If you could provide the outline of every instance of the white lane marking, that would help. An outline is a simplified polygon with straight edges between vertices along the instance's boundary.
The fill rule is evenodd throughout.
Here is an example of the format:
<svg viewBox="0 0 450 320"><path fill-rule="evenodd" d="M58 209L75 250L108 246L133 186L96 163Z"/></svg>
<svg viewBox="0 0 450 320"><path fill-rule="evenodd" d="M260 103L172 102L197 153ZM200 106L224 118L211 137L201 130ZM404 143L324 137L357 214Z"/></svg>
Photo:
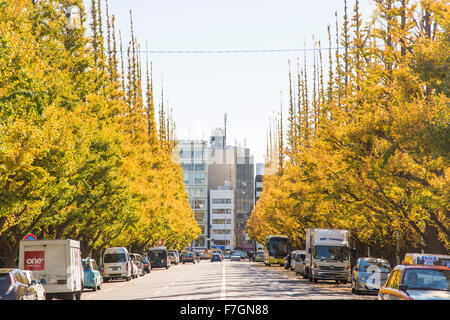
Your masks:
<svg viewBox="0 0 450 320"><path fill-rule="evenodd" d="M223 263L222 274L221 292L221 300L225 300L226 296L226 271L225 267L226 263Z"/></svg>

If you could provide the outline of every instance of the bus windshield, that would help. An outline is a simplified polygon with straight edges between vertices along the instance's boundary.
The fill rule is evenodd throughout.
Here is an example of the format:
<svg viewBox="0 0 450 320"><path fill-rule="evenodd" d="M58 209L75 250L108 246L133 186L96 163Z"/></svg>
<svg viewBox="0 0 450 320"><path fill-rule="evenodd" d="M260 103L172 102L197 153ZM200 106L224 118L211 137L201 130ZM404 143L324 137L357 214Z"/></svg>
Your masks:
<svg viewBox="0 0 450 320"><path fill-rule="evenodd" d="M279 257L284 257L288 254L290 250L289 241L287 238L270 238L269 241L268 248L269 254L270 256Z"/></svg>

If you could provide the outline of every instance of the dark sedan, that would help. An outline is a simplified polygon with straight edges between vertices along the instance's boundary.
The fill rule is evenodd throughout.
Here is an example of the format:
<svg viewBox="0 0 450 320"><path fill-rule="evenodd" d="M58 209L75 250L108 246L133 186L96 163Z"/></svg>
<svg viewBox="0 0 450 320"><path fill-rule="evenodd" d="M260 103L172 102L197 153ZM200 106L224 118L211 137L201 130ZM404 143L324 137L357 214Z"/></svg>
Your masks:
<svg viewBox="0 0 450 320"><path fill-rule="evenodd" d="M183 253L181 257L182 263L185 264L187 262L191 262L195 264L197 262L197 258L195 253L193 252L186 252L188 253Z"/></svg>
<svg viewBox="0 0 450 320"><path fill-rule="evenodd" d="M5 268L0 270L0 300L37 300L38 294L35 290L32 283L29 282L25 274L19 269Z"/></svg>

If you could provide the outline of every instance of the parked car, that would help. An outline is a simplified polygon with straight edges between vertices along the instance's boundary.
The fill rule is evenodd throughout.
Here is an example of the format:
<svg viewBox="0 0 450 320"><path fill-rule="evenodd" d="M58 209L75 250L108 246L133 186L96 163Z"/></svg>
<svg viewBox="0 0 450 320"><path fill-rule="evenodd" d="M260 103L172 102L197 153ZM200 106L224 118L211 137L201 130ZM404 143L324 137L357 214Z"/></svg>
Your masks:
<svg viewBox="0 0 450 320"><path fill-rule="evenodd" d="M130 256L131 273L131 275L132 279L136 279L139 275L138 274L138 268L136 264L135 264L133 260L132 261Z"/></svg>
<svg viewBox="0 0 450 320"><path fill-rule="evenodd" d="M230 260L231 258L231 256L227 254L223 254L223 259L227 259Z"/></svg>
<svg viewBox="0 0 450 320"><path fill-rule="evenodd" d="M33 287L37 294L37 299L35 300L46 300L46 295L44 286L41 283L36 277L36 275L30 270L22 270L22 271L25 275L27 277L29 284L30 282L31 287Z"/></svg>
<svg viewBox="0 0 450 320"><path fill-rule="evenodd" d="M143 268L146 273L150 273L151 271L151 265L149 259L147 257L143 257L142 260L143 264Z"/></svg>
<svg viewBox="0 0 450 320"><path fill-rule="evenodd" d="M176 261L175 265L179 264L180 262L180 255L178 251L179 250L167 250L168 253L172 252L174 253L176 257Z"/></svg>
<svg viewBox="0 0 450 320"><path fill-rule="evenodd" d="M85 258L87 259L82 259L82 262L84 271L84 275L83 288L90 288L95 291L100 290L101 290L102 278L101 274L97 267L95 260L90 258Z"/></svg>
<svg viewBox="0 0 450 320"><path fill-rule="evenodd" d="M296 275L302 275L305 280L307 277L305 272L306 260L306 251L304 250L297 250L295 256L295 257L293 260L294 272L295 270Z"/></svg>
<svg viewBox="0 0 450 320"><path fill-rule="evenodd" d="M450 259L450 255L436 254L432 254L412 253L406 253L402 263L404 265L432 265L437 261L441 259L441 260L445 260L449 261Z"/></svg>
<svg viewBox="0 0 450 320"><path fill-rule="evenodd" d="M214 253L213 255L212 253L211 262L217 261L221 262L223 260L221 255L217 253Z"/></svg>
<svg viewBox="0 0 450 320"><path fill-rule="evenodd" d="M377 293L381 287L386 281L390 272L391 272L391 267L387 260L383 259L376 258L372 258L367 257L367 258L358 258L356 264L352 272L351 283L352 293L360 294L361 293Z"/></svg>
<svg viewBox="0 0 450 320"><path fill-rule="evenodd" d="M122 278L127 280L125 281L130 281L132 277L132 265L130 261L129 253L127 249L123 247L114 247L105 249L103 256L103 269L102 267L103 274L103 278L104 282L108 282L111 279L115 279Z"/></svg>
<svg viewBox="0 0 450 320"><path fill-rule="evenodd" d="M394 268L386 282L381 288L378 293L378 300L450 300L450 268L441 266L399 265Z"/></svg>
<svg viewBox="0 0 450 320"><path fill-rule="evenodd" d="M206 254L205 253L201 253L199 254L200 256L200 260L208 260L208 258Z"/></svg>
<svg viewBox="0 0 450 320"><path fill-rule="evenodd" d="M28 280L28 279L21 269L17 269L11 268L2 268L0 271L0 300L38 300L38 294L35 289Z"/></svg>
<svg viewBox="0 0 450 320"><path fill-rule="evenodd" d="M182 253L181 260L182 258L182 263L185 264L187 262L191 262L195 264L197 261L196 257L194 252L184 252L186 253Z"/></svg>
<svg viewBox="0 0 450 320"><path fill-rule="evenodd" d="M175 253L173 252L168 251L167 255L168 259L169 260L171 264L176 264L174 265L178 264L178 259Z"/></svg>
<svg viewBox="0 0 450 320"><path fill-rule="evenodd" d="M136 265L137 269L137 275L144 276L145 274L145 273L142 260L142 256L139 254L134 253L130 253L130 257L133 263ZM137 279L137 276L136 277Z"/></svg>

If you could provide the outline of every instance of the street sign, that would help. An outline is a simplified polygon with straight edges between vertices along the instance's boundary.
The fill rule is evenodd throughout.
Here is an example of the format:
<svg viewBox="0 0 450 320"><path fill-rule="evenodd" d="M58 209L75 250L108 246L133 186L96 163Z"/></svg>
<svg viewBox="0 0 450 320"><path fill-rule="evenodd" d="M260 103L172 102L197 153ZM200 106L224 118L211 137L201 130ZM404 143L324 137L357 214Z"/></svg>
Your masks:
<svg viewBox="0 0 450 320"><path fill-rule="evenodd" d="M35 235L31 234L27 234L24 238L23 240L37 240L37 237Z"/></svg>

